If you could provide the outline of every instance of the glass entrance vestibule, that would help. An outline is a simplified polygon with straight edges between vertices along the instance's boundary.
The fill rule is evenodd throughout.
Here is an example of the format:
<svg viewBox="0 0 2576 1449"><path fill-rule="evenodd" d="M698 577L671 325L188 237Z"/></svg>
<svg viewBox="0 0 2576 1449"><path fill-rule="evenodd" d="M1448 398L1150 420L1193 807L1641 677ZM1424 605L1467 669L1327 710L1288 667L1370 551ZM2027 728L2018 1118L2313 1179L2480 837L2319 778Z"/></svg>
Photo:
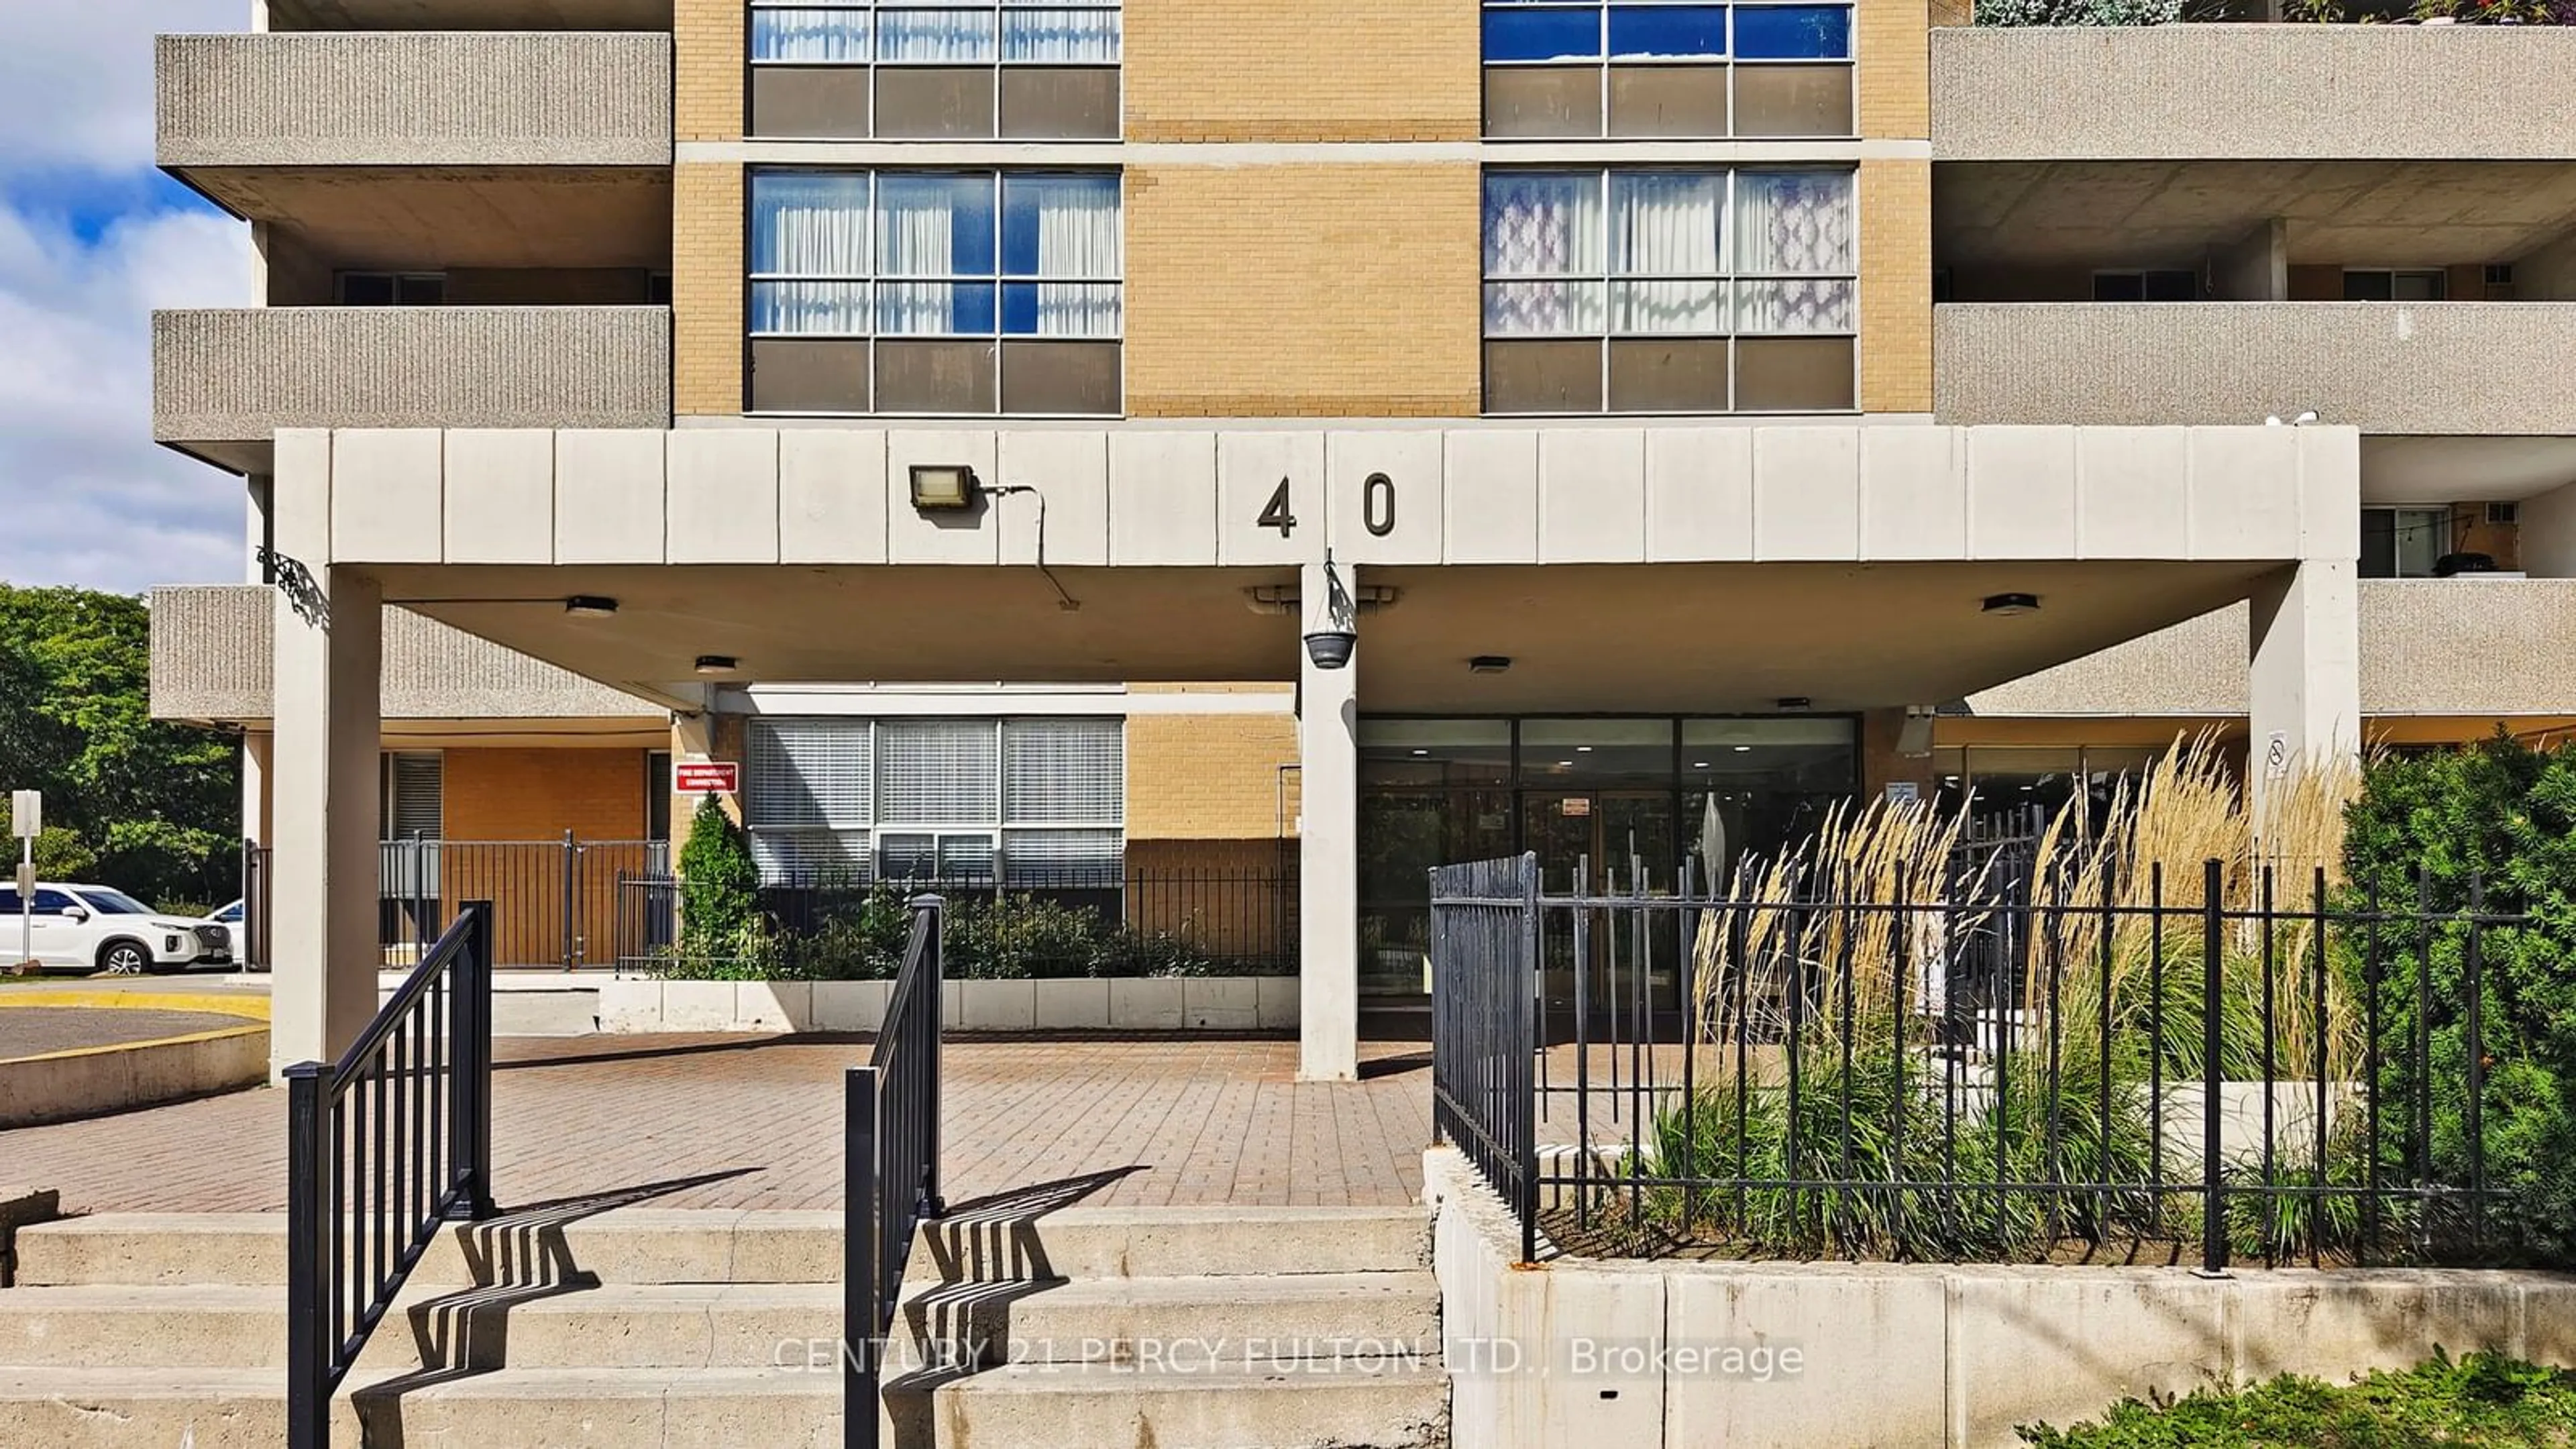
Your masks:
<svg viewBox="0 0 2576 1449"><path fill-rule="evenodd" d="M1859 789L1859 722L1848 715L1748 717L1611 716L1488 718L1365 716L1359 721L1360 990L1381 997L1426 991L1429 921L1427 872L1433 865L1537 852L1546 891L1570 891L1580 882L1669 894L1695 860L1729 873L1748 853L1768 856L1812 831L1828 808Z"/></svg>

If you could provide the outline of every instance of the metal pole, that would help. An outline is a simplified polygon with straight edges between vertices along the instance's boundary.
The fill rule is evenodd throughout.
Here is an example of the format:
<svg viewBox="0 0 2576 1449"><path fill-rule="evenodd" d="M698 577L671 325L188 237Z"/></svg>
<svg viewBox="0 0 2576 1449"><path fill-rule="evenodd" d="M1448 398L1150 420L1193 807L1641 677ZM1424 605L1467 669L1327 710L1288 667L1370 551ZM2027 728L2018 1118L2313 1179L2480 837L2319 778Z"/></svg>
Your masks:
<svg viewBox="0 0 2576 1449"><path fill-rule="evenodd" d="M287 1235L288 1287L287 1449L326 1449L328 1436L330 1345L325 1343L325 1303L330 1291L330 1271L323 1253L320 1168L322 1120L321 1064L308 1062L287 1067L283 1073L288 1091L289 1139Z"/></svg>
<svg viewBox="0 0 2576 1449"><path fill-rule="evenodd" d="M841 1354L844 1449L875 1449L879 1442L879 1337L875 1206L877 1201L877 1074L873 1068L853 1067L845 1072L845 1123L844 1294Z"/></svg>
<svg viewBox="0 0 2576 1449"><path fill-rule="evenodd" d="M561 958L566 970L576 969L580 963L580 943L577 923L578 881L580 848L573 829L566 828L563 838L562 904L562 943Z"/></svg>
<svg viewBox="0 0 2576 1449"><path fill-rule="evenodd" d="M2204 863L2204 994L2203 1007L2204 1096L2203 1115L2204 1261L2199 1273L2213 1278L2227 1275L2228 1247L2224 1210L2222 1135L2222 1035L2221 1031L2222 863L2213 857Z"/></svg>
<svg viewBox="0 0 2576 1449"><path fill-rule="evenodd" d="M22 836L22 862L20 872L21 933L22 939L20 962L22 964L34 961L32 946L32 889L24 889L33 885L32 836Z"/></svg>
<svg viewBox="0 0 2576 1449"><path fill-rule="evenodd" d="M470 1218L479 1222L499 1215L492 1182L491 1130L493 939L491 902L475 900L462 906L469 926L459 966L461 1040L457 1051L457 1150L459 1165L470 1174L466 1204Z"/></svg>

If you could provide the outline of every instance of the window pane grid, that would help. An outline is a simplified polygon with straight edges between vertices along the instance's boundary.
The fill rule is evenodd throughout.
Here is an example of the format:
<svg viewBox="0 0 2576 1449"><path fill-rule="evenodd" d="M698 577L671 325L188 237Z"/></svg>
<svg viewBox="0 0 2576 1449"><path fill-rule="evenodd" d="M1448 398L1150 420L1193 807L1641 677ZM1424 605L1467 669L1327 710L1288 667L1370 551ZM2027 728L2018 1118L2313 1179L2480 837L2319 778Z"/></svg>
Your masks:
<svg viewBox="0 0 2576 1449"><path fill-rule="evenodd" d="M1693 138L1854 135L1856 123L1852 5L1811 0L1753 0L1733 5L1697 0L1595 0L1591 3L1528 3L1524 0L1484 0L1482 50L1487 83L1485 133L1497 137L1628 137ZM1696 72L1709 78L1704 87L1689 79Z"/></svg>
<svg viewBox="0 0 2576 1449"><path fill-rule="evenodd" d="M1487 410L1500 413L1847 411L1856 388L1857 262L1852 213L1853 173L1842 170L1623 168L1495 168L1484 177L1484 331L1488 346ZM1586 381L1569 371L1582 357L1595 375ZM1758 368L1753 388L1739 374L1753 360Z"/></svg>
<svg viewBox="0 0 2576 1449"><path fill-rule="evenodd" d="M750 60L753 65L844 66L1093 67L1119 65L1123 47L1123 14L1116 3L1037 4L1014 0L998 5L851 3L846 0L751 0Z"/></svg>
<svg viewBox="0 0 2576 1449"><path fill-rule="evenodd" d="M1076 869L1118 875L1123 857L1124 767L1122 719L1082 718L822 719L754 720L747 731L745 817L762 877L772 882L838 877L853 879L1034 880Z"/></svg>

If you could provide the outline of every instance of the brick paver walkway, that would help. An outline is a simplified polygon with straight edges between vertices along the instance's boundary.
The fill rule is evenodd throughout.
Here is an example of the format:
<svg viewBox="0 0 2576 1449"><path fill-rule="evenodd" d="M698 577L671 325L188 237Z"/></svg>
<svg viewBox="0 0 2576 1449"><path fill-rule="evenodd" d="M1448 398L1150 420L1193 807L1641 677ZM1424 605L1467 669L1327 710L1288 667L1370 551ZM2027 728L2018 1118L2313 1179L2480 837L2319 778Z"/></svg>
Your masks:
<svg viewBox="0 0 2576 1449"><path fill-rule="evenodd" d="M10 1007L0 1010L0 1061L51 1053L256 1025L240 1017L213 1013L141 1009L77 1007Z"/></svg>
<svg viewBox="0 0 2576 1449"><path fill-rule="evenodd" d="M947 1047L946 1190L952 1202L1095 1171L1136 1168L1087 1201L1097 1204L1403 1204L1419 1197L1421 1152L1431 1139L1427 1046L1363 1043L1364 1080L1355 1084L1297 1084L1295 1042L1232 1038L951 1041ZM602 1036L499 1043L493 1131L498 1195L506 1206L731 1172L654 1199L662 1207L831 1208L842 1202L842 1071L865 1060L865 1043L827 1037ZM276 1211L284 1204L284 1092L260 1089L82 1122L0 1132L0 1179L59 1189L67 1210Z"/></svg>

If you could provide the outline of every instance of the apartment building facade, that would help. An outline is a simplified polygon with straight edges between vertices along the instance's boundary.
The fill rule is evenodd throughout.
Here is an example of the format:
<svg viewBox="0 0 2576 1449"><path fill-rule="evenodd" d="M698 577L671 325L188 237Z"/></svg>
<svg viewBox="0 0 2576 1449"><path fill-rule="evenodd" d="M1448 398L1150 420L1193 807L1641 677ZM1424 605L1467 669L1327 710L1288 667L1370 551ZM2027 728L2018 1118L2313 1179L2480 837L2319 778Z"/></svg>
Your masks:
<svg viewBox="0 0 2576 1449"><path fill-rule="evenodd" d="M2534 53L2412 29L2193 25L2138 32L1946 30L1915 3L1492 3L1242 11L1171 0L1056 6L637 0L271 0L252 34L162 42L162 163L255 226L269 306L156 319L156 436L241 475L272 560L280 1054L304 1058L353 1028L362 851L380 831L388 662L413 615L672 713L672 757L741 763L740 811L766 869L901 877L1260 859L1292 862L1307 1074L1349 1076L1362 997L1420 991L1423 866L1531 848L1555 875L1647 887L1788 843L1836 800L1969 788L2036 794L2207 725L2266 761L2354 750L2368 727L2434 740L2576 716L2532 639L2565 638L2555 384L2495 385L2494 356L2541 356L2557 311L2426 290L2560 285L2552 157L2576 154L2516 89ZM2362 68L2390 78L2371 98L2218 105L2176 78ZM2522 565L2531 578L2362 579L2468 552ZM2426 65L2478 79L2496 125L2462 127ZM1300 636L1347 623L1351 662L1324 668Z"/></svg>

